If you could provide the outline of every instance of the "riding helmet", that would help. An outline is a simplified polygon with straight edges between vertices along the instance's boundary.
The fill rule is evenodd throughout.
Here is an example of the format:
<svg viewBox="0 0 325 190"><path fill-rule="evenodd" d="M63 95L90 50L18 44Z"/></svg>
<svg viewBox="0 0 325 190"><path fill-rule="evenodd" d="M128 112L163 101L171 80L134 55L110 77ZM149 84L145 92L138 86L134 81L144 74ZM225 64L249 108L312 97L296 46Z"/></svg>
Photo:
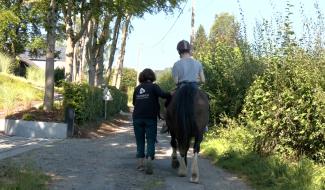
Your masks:
<svg viewBox="0 0 325 190"><path fill-rule="evenodd" d="M182 41L178 42L177 46L177 50L179 54L185 53L186 52L190 52L191 48L190 44L189 42L185 40L180 40Z"/></svg>

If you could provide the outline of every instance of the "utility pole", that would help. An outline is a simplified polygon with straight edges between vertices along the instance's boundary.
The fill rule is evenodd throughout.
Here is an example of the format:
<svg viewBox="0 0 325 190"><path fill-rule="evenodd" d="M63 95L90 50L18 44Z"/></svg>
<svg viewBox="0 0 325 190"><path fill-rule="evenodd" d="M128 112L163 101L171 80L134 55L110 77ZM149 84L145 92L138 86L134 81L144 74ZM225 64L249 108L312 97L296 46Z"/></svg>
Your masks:
<svg viewBox="0 0 325 190"><path fill-rule="evenodd" d="M195 36L195 0L192 0L192 9L191 24L191 32L190 43L192 47L193 45L193 44Z"/></svg>
<svg viewBox="0 0 325 190"><path fill-rule="evenodd" d="M140 44L138 48L137 59L137 70L136 68L137 72L136 85L137 87L139 84L139 80L138 80L141 70L140 64L141 65L140 59L141 57L142 44L141 42L141 46Z"/></svg>

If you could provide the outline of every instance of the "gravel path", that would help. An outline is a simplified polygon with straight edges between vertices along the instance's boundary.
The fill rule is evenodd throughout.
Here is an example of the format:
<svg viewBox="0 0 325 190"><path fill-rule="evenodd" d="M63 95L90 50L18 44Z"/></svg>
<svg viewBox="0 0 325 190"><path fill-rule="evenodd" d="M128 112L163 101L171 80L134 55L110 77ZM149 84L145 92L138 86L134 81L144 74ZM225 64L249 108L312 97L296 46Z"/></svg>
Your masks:
<svg viewBox="0 0 325 190"><path fill-rule="evenodd" d="M199 158L200 177L200 184L195 184L189 183L189 177L177 177L177 171L171 168L169 158L171 151L169 144L169 138L166 134L159 135L156 153L157 158L154 162L154 175L147 175L136 170L135 145L133 130L131 123L127 123L111 135L100 139L69 139L52 144L17 156L10 159L19 162L25 162L29 160L35 163L35 165L53 177L49 188L55 190L152 190L150 189L159 190L232 190L244 190L252 189L235 176L211 165L207 159Z"/></svg>

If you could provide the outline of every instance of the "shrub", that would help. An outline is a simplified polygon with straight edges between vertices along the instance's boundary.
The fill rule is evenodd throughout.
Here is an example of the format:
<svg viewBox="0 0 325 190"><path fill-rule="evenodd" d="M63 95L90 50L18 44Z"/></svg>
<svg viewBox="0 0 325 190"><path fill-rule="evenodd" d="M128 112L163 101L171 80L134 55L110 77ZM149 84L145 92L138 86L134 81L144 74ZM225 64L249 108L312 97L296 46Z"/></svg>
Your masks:
<svg viewBox="0 0 325 190"><path fill-rule="evenodd" d="M64 108L70 107L74 108L75 112L75 119L77 123L81 124L87 121L91 121L95 120L104 116L104 109L103 90L99 88L93 87L88 86L90 85L84 84L76 84L64 83L64 92L63 94L64 98L63 102ZM127 111L127 95L118 90L114 87L109 87L111 93L113 97L113 101L109 101L107 104L107 114L112 115L117 113L121 110Z"/></svg>
<svg viewBox="0 0 325 190"><path fill-rule="evenodd" d="M34 121L35 120L35 116L31 114L27 113L25 113L22 117L23 120L30 121Z"/></svg>
<svg viewBox="0 0 325 190"><path fill-rule="evenodd" d="M243 118L245 122L256 130L255 147L256 151L263 155L278 151L283 152L286 154L291 153L295 156L300 156L304 154L313 159L320 162L325 162L325 91L321 88L319 80L320 73L309 66L306 63L314 64L305 57L303 57L296 53L296 57L290 57L291 61L279 62L286 58L276 58L272 60L274 65L269 68L262 77L255 81L247 95L243 112Z"/></svg>
<svg viewBox="0 0 325 190"><path fill-rule="evenodd" d="M64 81L65 75L65 69L63 68L56 68L54 71L54 78L55 86L59 86L58 87L62 86L62 82Z"/></svg>

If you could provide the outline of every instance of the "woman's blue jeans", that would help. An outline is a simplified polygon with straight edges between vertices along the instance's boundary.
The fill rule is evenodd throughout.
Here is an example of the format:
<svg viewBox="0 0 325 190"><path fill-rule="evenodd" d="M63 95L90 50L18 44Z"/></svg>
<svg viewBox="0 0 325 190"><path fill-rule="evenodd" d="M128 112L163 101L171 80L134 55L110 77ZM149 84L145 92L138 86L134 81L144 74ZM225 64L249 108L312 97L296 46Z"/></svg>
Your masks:
<svg viewBox="0 0 325 190"><path fill-rule="evenodd" d="M155 153L155 146L157 135L157 119L148 119L142 118L144 119L133 119L133 124L137 147L137 152L136 157L139 158L145 158L143 157L154 159ZM146 155L145 152L145 142L147 139L147 144Z"/></svg>

